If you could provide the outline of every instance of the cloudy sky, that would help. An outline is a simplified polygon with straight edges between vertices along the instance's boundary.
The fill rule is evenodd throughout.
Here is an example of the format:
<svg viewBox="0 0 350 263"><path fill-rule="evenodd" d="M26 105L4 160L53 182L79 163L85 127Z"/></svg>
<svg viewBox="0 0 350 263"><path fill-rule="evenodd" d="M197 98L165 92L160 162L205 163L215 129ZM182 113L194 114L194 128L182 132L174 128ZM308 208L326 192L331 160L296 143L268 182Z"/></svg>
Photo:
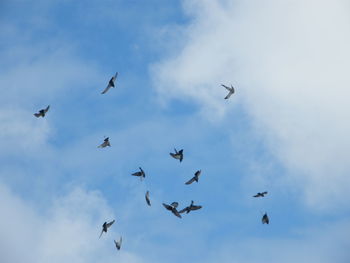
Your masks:
<svg viewBox="0 0 350 263"><path fill-rule="evenodd" d="M137 263L160 262L248 263L271 262L349 263L350 259L350 195L350 161L350 103L350 3L346 0L191 0L176 1L78 0L2 0L0 6L0 261L5 263L84 262L126 262ZM179 219L163 208L162 203L178 201L181 209L192 201L204 207ZM119 75L114 89L103 95L102 91L117 70ZM180 163L168 154L175 148L184 150L184 161ZM117 220L105 235L98 239L103 221ZM48 105L52 107L45 118L35 118L32 114ZM227 93L221 83L236 87L236 93L228 100L223 99ZM184 184L200 168L202 172L199 183ZM146 171L146 178L142 181L130 175L141 167ZM106 136L110 137L111 148L97 148ZM116 251L113 240L123 236L122 250ZM267 197L256 199L251 196L260 191L269 191ZM270 217L270 225L262 225L261 218L266 211ZM147 206L144 197L146 190L150 191L152 206Z"/></svg>

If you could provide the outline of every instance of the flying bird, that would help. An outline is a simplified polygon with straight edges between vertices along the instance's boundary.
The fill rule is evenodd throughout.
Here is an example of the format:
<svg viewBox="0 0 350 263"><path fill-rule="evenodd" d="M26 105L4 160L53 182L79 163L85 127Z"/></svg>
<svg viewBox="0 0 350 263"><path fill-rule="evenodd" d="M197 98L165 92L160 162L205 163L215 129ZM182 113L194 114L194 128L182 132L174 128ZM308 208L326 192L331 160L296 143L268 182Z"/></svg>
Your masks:
<svg viewBox="0 0 350 263"><path fill-rule="evenodd" d="M182 149L179 151L178 152L175 148L174 151L175 149L175 153L170 153L170 154L173 158L178 159L181 163L183 159L183 149Z"/></svg>
<svg viewBox="0 0 350 263"><path fill-rule="evenodd" d="M170 211L176 216L180 218L182 218L180 214L177 210L178 204L178 202L174 202L169 205L164 203L163 204L163 205L166 209Z"/></svg>
<svg viewBox="0 0 350 263"><path fill-rule="evenodd" d="M137 176L141 178L139 179L145 178L145 174L144 170L140 167L139 166L140 171L133 173L132 174L133 176Z"/></svg>
<svg viewBox="0 0 350 263"><path fill-rule="evenodd" d="M194 181L198 182L199 178L199 177L201 174L201 170L199 170L195 172L194 177L193 177L188 181L184 184L188 185L194 182Z"/></svg>
<svg viewBox="0 0 350 263"><path fill-rule="evenodd" d="M252 197L263 197L269 192L266 191L264 192L259 193L261 192L259 192L255 195Z"/></svg>
<svg viewBox="0 0 350 263"><path fill-rule="evenodd" d="M39 110L39 111L38 113L34 113L34 116L38 118L41 116L42 117L44 117L48 111L50 107L50 105L49 105L44 109Z"/></svg>
<svg viewBox="0 0 350 263"><path fill-rule="evenodd" d="M112 220L112 221L108 223L106 222L104 222L102 226L102 230L100 235L99 238L102 236L103 232L106 232L107 233L108 228L112 226L111 225L116 221L114 220Z"/></svg>
<svg viewBox="0 0 350 263"><path fill-rule="evenodd" d="M265 224L269 224L269 216L268 218L266 211L262 218L262 223Z"/></svg>
<svg viewBox="0 0 350 263"><path fill-rule="evenodd" d="M227 99L230 98L230 97L235 91L234 87L231 85L231 87L229 87L223 84L220 85L224 87L229 91L229 92L225 98L223 99Z"/></svg>
<svg viewBox="0 0 350 263"><path fill-rule="evenodd" d="M104 148L108 146L110 147L111 146L109 141L109 137L105 138L103 143L102 144L97 147L99 148Z"/></svg>
<svg viewBox="0 0 350 263"><path fill-rule="evenodd" d="M145 198L148 205L151 206L150 198L149 195L149 191L147 191L145 195Z"/></svg>
<svg viewBox="0 0 350 263"><path fill-rule="evenodd" d="M118 242L114 240L115 245L118 251L119 250L120 250L122 242L122 237L120 237L120 240Z"/></svg>
<svg viewBox="0 0 350 263"><path fill-rule="evenodd" d="M115 85L115 81L118 75L118 72L116 72L116 73L110 80L107 86L102 92L101 94L105 94L112 86L114 89Z"/></svg>
<svg viewBox="0 0 350 263"><path fill-rule="evenodd" d="M180 214L186 212L187 214L191 211L200 209L203 207L201 206L194 205L192 204L194 203L192 199L190 206L188 206L183 209L179 211Z"/></svg>

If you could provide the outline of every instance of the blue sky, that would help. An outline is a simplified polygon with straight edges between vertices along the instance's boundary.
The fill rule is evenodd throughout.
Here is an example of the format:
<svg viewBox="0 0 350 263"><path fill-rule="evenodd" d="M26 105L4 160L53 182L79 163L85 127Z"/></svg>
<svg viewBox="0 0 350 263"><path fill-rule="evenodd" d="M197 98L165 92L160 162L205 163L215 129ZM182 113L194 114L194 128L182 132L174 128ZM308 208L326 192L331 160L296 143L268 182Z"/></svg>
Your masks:
<svg viewBox="0 0 350 263"><path fill-rule="evenodd" d="M66 1L62 0L42 1L17 0L0 2L0 126L0 202L3 215L0 219L0 262L136 262L291 262L344 263L350 261L349 246L350 212L348 206L350 140L346 139L350 131L348 98L350 42L349 4L345 1L286 1L221 1L197 0L175 1ZM192 201L204 207L178 219L160 205L178 201L183 208ZM115 88L104 95L100 94L117 70L119 74ZM115 223L103 238L98 239L102 223L116 218ZM180 163L169 156L174 147L184 150L184 161ZM237 92L228 100L223 100L227 93L220 83L235 85ZM203 171L199 184L184 185L199 168ZM48 105L52 105L46 117L37 119L32 114ZM146 171L144 182L131 176L140 166ZM96 148L109 135L112 147L104 149ZM121 234L124 242L120 251L116 250L113 243ZM270 217L270 225L261 225L261 216L266 211ZM266 189L269 193L265 198L256 199L251 196ZM144 197L146 190L150 191L152 206L147 207Z"/></svg>

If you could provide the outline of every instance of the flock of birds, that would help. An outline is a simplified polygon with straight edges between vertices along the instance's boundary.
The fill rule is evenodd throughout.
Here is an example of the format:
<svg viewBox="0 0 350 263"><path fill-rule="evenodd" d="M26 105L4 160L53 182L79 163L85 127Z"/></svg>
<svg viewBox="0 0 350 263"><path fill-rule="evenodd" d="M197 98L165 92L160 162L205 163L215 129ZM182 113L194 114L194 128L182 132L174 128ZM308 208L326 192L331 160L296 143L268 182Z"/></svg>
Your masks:
<svg viewBox="0 0 350 263"><path fill-rule="evenodd" d="M182 218L181 214L186 213L187 214L193 211L198 210L203 207L199 205L194 205L193 199L190 204L190 205L178 211L179 202L173 202L170 204L163 203L164 208L170 211L179 218ZM107 93L110 89L115 87L115 82L119 73L117 71L116 74L112 77L108 83L107 87L100 93L103 94ZM172 151L169 155L180 162L184 159L183 149L177 151L175 147L173 154ZM102 226L102 230L99 237L100 239L104 232L107 233L108 229L116 222L113 220L109 222L104 222ZM198 182L201 174L201 170L197 170L192 178L184 184L189 185L194 182ZM38 118L41 117L45 117L50 108L50 104L45 108L40 110L36 113L33 115ZM147 176L144 171L140 166L138 171L131 174L133 176L139 177L141 180ZM233 93L234 95L235 90L233 86L229 87L223 84L221 85L228 90L229 92L224 99L229 99ZM106 137L102 143L97 147L100 148L110 147L109 137ZM269 224L269 218L266 211L261 220L263 224ZM119 241L114 240L114 243L117 250L120 250L122 243L122 237L120 237ZM149 191L146 191L145 198L147 205L151 206L150 194ZM253 197L257 198L266 196L265 195L269 192L265 191L263 192L259 192L255 195Z"/></svg>

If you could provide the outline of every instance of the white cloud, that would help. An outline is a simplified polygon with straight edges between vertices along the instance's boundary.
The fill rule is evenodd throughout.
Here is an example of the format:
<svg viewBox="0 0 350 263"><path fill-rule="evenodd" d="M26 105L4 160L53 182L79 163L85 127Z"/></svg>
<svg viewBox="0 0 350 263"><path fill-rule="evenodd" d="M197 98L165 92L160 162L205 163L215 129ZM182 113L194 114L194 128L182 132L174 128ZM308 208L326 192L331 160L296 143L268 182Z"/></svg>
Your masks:
<svg viewBox="0 0 350 263"><path fill-rule="evenodd" d="M100 233L102 223L115 217L109 206L98 191L87 191L80 188L76 188L66 195L57 198L49 209L44 211L40 210L31 203L22 199L10 190L4 184L0 184L1 195L0 202L2 209L2 216L0 220L0 253L0 258L1 262L26 262L30 263L51 262L95 262L99 261L108 262L114 262L117 260L121 262L143 262L138 256L126 251L116 251L112 240L121 234L116 231L118 222L100 240L98 237Z"/></svg>
<svg viewBox="0 0 350 263"><path fill-rule="evenodd" d="M181 35L185 39L173 39L180 42L181 50L174 50L170 56L153 67L154 78L158 92L164 98L188 98L200 104L202 112L211 119L223 118L227 112L240 105L249 113L257 133L262 136L272 152L290 171L289 182L295 181L303 189L306 203L316 209L341 207L350 200L345 197L350 184L349 173L350 167L347 157L350 153L350 140L346 139L350 131L350 107L348 102L350 78L348 71L350 64L350 22L348 14L349 4L345 1L313 1L280 1L271 0L267 1L184 1L184 8L192 20ZM226 91L220 86L221 82L236 85L237 93L228 101L223 101Z"/></svg>

